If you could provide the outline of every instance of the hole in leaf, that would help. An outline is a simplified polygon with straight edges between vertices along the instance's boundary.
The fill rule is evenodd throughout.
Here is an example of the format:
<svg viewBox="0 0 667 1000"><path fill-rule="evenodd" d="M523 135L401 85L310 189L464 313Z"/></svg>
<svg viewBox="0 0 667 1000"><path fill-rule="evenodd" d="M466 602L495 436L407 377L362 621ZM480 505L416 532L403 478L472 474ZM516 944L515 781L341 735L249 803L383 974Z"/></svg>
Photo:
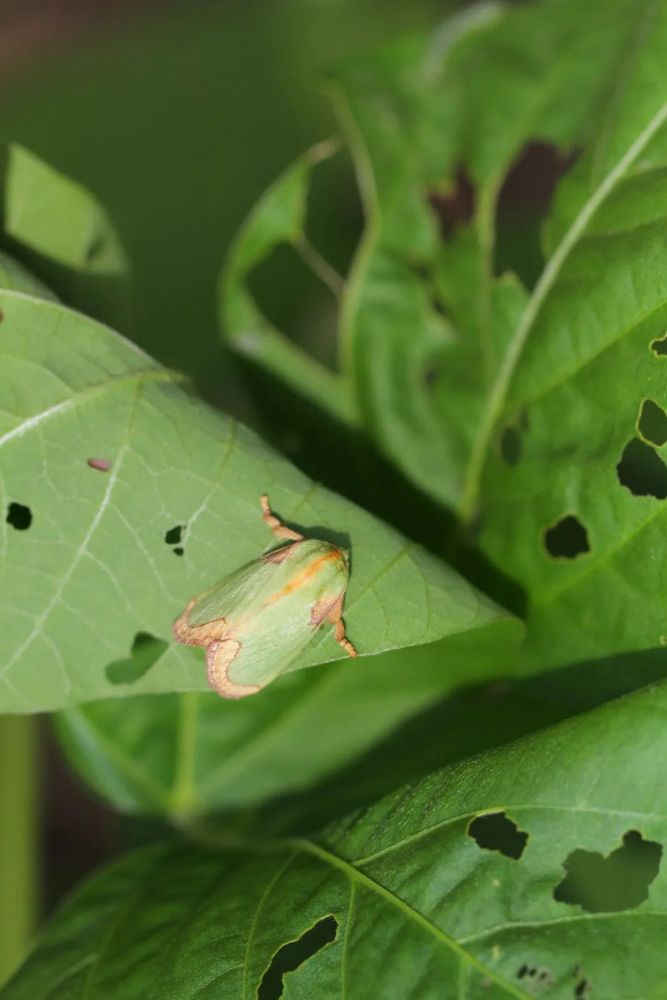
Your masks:
<svg viewBox="0 0 667 1000"><path fill-rule="evenodd" d="M667 415L660 405L649 399L644 399L641 405L637 426L640 434L645 440L659 447L667 442Z"/></svg>
<svg viewBox="0 0 667 1000"><path fill-rule="evenodd" d="M591 986L590 980L583 978L576 984L574 992L574 997L578 1000L585 997L590 990Z"/></svg>
<svg viewBox="0 0 667 1000"><path fill-rule="evenodd" d="M528 287L533 287L543 267L542 226L548 214L557 182L575 161L577 153L565 154L552 144L533 140L523 147L509 170L499 193L497 207L497 237L495 243L494 270L497 275L509 271L516 272Z"/></svg>
<svg viewBox="0 0 667 1000"><path fill-rule="evenodd" d="M488 850L495 850L510 858L517 860L521 857L528 840L528 834L520 830L512 820L503 812L480 815L472 821L468 828L468 835L472 837L480 848Z"/></svg>
<svg viewBox="0 0 667 1000"><path fill-rule="evenodd" d="M134 683L146 674L168 648L169 643L144 632L138 632L133 642L130 658L113 662L107 665L106 670L107 679L113 684L125 684Z"/></svg>
<svg viewBox="0 0 667 1000"><path fill-rule="evenodd" d="M545 531L544 538L544 544L549 554L555 558L573 558L590 551L590 547L586 528L575 515L567 515Z"/></svg>
<svg viewBox="0 0 667 1000"><path fill-rule="evenodd" d="M17 530L27 530L30 526L33 520L31 511L29 507L17 502L11 502L8 507L6 522Z"/></svg>
<svg viewBox="0 0 667 1000"><path fill-rule="evenodd" d="M667 498L667 467L653 448L637 438L633 438L626 444L617 467L617 473L619 482L637 496L651 496L661 500Z"/></svg>
<svg viewBox="0 0 667 1000"><path fill-rule="evenodd" d="M445 190L429 193L428 200L438 219L442 235L445 240L451 240L458 229L464 226L473 219L475 208L475 189L469 177L463 168L459 168L453 181Z"/></svg>
<svg viewBox="0 0 667 1000"><path fill-rule="evenodd" d="M168 545L173 546L172 551L178 556L182 556L184 553L184 549L181 543L183 539L183 535L185 530L185 525L177 525L166 531L164 538Z"/></svg>
<svg viewBox="0 0 667 1000"><path fill-rule="evenodd" d="M521 454L521 439L519 431L516 427L510 426L505 429L501 437L500 446L500 450L501 456L506 463L511 466L516 465L520 458Z"/></svg>
<svg viewBox="0 0 667 1000"><path fill-rule="evenodd" d="M565 876L554 890L554 897L557 901L573 905L578 905L588 912L616 912L634 908L647 899L649 887L658 874L662 852L662 844L644 839L639 831L631 830L624 835L622 846L613 851L606 857L597 852L578 849L570 853L564 863Z"/></svg>
<svg viewBox="0 0 667 1000"><path fill-rule="evenodd" d="M275 953L268 968L265 973L257 991L257 1000L277 1000L282 996L284 987L283 976L287 973L295 970L325 946L335 940L338 929L338 921L330 915L321 919L304 933L298 940L286 943Z"/></svg>
<svg viewBox="0 0 667 1000"><path fill-rule="evenodd" d="M324 246L318 246L316 251L304 237L293 244L281 244L273 247L269 253L261 258L247 276L248 288L260 311L269 322L328 368L336 370L335 339L337 310L332 286L314 271L307 258L314 251L324 268L329 281L337 282L341 278ZM309 247L306 259L302 250Z"/></svg>
<svg viewBox="0 0 667 1000"><path fill-rule="evenodd" d="M661 337L656 339L651 342L650 347L654 354L659 357L667 355L667 332Z"/></svg>
<svg viewBox="0 0 667 1000"><path fill-rule="evenodd" d="M3 310L0 309L0 323L4 321L5 316Z"/></svg>

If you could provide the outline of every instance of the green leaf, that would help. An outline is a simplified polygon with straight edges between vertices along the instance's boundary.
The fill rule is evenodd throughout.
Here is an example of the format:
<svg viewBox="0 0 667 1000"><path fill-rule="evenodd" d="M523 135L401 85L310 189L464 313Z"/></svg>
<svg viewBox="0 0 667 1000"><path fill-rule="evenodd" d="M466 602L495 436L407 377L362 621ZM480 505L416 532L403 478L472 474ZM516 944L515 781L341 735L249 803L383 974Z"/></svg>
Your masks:
<svg viewBox="0 0 667 1000"><path fill-rule="evenodd" d="M597 7L572 0L549 0L504 10L487 5L450 22L430 43L414 39L345 64L336 75L334 87L343 124L355 158L366 211L366 231L343 295L341 321L342 355L365 425L381 448L417 485L457 512L464 533L480 525L477 541L487 557L526 590L529 607L528 666L537 669L638 649L658 649L666 640L659 596L664 590L661 516L667 491L664 437L647 424L647 413L664 423L667 403L662 387L664 354L652 347L667 329L664 241L667 93L663 54L667 45L667 12L661 3L615 0L601 21ZM583 146L581 159L559 187L546 233L544 266L534 288L525 288L513 274L496 275L500 192L508 172L527 141L549 141L564 152ZM564 549L548 545L572 531Z"/></svg>
<svg viewBox="0 0 667 1000"><path fill-rule="evenodd" d="M219 298L222 327L228 341L234 349L283 383L291 390L304 396L343 423L355 423L355 413L348 386L343 378L316 361L270 323L257 306L246 283L251 271L279 245L292 246L335 294L339 294L340 278L309 242L305 232L308 185L311 171L321 162L336 153L336 143L320 143L301 156L265 193L253 210L232 245L220 281Z"/></svg>
<svg viewBox="0 0 667 1000"><path fill-rule="evenodd" d="M512 653L517 631L512 623L500 619L496 624L423 647L395 651L365 660L362 671L343 661L320 671L298 671L271 685L269 691L232 705L211 694L190 694L133 699L131 714L120 700L101 701L68 710L57 717L56 728L71 764L90 785L122 812L164 814L180 823L216 810L246 807L306 788L350 762L407 719L444 697L453 687L513 672Z"/></svg>
<svg viewBox="0 0 667 1000"><path fill-rule="evenodd" d="M123 253L117 238L103 210L83 188L51 167L25 148L14 144L9 147L5 186L4 227L7 235L42 255L73 269L113 274L123 273L126 265Z"/></svg>
<svg viewBox="0 0 667 1000"><path fill-rule="evenodd" d="M225 844L224 837L204 851L178 844L149 848L124 859L87 883L51 922L32 956L2 994L8 1000L93 996L228 997L236 1000L279 995L279 972L265 976L273 959L283 968L283 997L453 998L557 998L592 996L654 1000L664 997L667 962L662 944L667 920L667 893L662 846L667 836L667 815L660 806L661 764L666 738L667 687L663 684L634 694L502 748L447 768L326 829L319 838ZM290 966L281 946L300 939ZM164 961L166 940L172 949L168 967Z"/></svg>
<svg viewBox="0 0 667 1000"><path fill-rule="evenodd" d="M507 328L525 302L517 282L494 281L495 216L503 179L525 143L536 138L567 148L586 137L593 116L618 70L617 62L636 23L636 3L614 3L614 15L600 23L596 7L569 0L502 9L488 4L453 19L431 43L405 43L344 65L334 78L337 106L356 161L367 220L366 232L345 294L342 337L365 422L382 448L424 491L457 508L466 498L468 467L508 337Z"/></svg>
<svg viewBox="0 0 667 1000"><path fill-rule="evenodd" d="M125 322L126 307L124 282L128 266L120 241L102 206L81 186L56 170L19 144L9 144L4 168L3 223L3 238L14 254L25 258L25 263L69 304L85 310L103 320Z"/></svg>
<svg viewBox="0 0 667 1000"><path fill-rule="evenodd" d="M280 514L305 529L327 531L351 541L353 568L346 608L347 627L363 655L428 643L511 619L448 567L361 510L312 483L247 430L210 409L183 389L182 381L112 331L62 306L17 293L1 292L2 365L7 377L0 386L1 522L0 705L3 710L36 711L119 694L205 689L204 669L196 650L174 644L134 683L118 683L117 668L108 676L105 666L126 659L139 632L169 642L172 622L193 595L259 554L271 541L259 514L258 495L267 491ZM329 632L321 632L294 664L294 669L339 659L342 652Z"/></svg>
<svg viewBox="0 0 667 1000"><path fill-rule="evenodd" d="M8 255L0 251L0 288L27 293L37 297L56 300L56 296L41 282L30 273L25 267Z"/></svg>
<svg viewBox="0 0 667 1000"><path fill-rule="evenodd" d="M596 138L560 190L550 228L550 253L543 273L512 328L507 349L489 397L468 470L467 507L481 506L483 527L480 540L486 552L524 585L530 595L527 657L532 664L553 665L630 650L658 648L664 643L664 623L659 597L666 583L658 553L664 537L664 440L645 418L644 409L660 418L667 402L661 356L650 347L665 332L667 321L667 259L664 242L667 190L664 180L667 158L667 76L661 54L667 42L667 8L648 4L637 25L643 41L628 58L614 102L606 107ZM519 449L512 464L503 459L499 439L511 427ZM509 544L506 521L509 506L519 531Z"/></svg>

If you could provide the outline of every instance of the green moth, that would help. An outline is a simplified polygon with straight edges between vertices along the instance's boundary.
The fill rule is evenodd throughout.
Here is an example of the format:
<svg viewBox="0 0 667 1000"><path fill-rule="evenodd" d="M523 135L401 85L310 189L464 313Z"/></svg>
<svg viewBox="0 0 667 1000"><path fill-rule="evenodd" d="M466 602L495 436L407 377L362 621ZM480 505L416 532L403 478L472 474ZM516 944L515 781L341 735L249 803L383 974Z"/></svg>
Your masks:
<svg viewBox="0 0 667 1000"><path fill-rule="evenodd" d="M287 542L227 576L211 588L191 600L172 628L176 641L205 648L209 684L222 697L236 699L256 693L289 668L289 664L308 643L315 630L325 622L333 625L335 638L350 656L357 656L357 650L347 638L342 614L345 593L349 578L349 556L347 551L321 540L309 539L284 525L272 512L267 496L263 495L260 500L264 520L279 540Z"/></svg>

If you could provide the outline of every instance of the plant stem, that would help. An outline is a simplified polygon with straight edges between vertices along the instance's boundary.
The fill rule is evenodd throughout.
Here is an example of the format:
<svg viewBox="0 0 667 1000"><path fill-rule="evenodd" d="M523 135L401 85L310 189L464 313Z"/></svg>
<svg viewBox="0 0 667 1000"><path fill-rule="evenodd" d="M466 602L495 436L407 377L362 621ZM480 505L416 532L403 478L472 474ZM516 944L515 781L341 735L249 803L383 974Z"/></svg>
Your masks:
<svg viewBox="0 0 667 1000"><path fill-rule="evenodd" d="M37 906L37 868L38 834L37 792L38 787L37 728L33 716L0 716L0 987L24 958L34 930Z"/></svg>

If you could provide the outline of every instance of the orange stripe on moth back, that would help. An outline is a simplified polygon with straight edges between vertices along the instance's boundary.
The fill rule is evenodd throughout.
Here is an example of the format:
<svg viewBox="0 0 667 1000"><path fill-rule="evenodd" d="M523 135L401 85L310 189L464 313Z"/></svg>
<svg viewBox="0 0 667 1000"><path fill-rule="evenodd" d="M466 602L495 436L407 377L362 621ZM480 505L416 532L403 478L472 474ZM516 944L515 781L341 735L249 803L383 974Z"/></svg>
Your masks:
<svg viewBox="0 0 667 1000"><path fill-rule="evenodd" d="M274 603L280 599L297 590L306 582L318 573L326 563L336 559L342 559L342 554L340 550L336 549L332 549L331 551L315 560L292 580L288 583L279 591L269 597L265 602L265 606Z"/></svg>
<svg viewBox="0 0 667 1000"><path fill-rule="evenodd" d="M229 668L238 655L242 647L242 643L235 638L227 638L220 641L212 642L206 650L207 672L209 685L221 696L228 699L239 699L257 693L261 688L256 685L241 685L232 681L229 676Z"/></svg>

